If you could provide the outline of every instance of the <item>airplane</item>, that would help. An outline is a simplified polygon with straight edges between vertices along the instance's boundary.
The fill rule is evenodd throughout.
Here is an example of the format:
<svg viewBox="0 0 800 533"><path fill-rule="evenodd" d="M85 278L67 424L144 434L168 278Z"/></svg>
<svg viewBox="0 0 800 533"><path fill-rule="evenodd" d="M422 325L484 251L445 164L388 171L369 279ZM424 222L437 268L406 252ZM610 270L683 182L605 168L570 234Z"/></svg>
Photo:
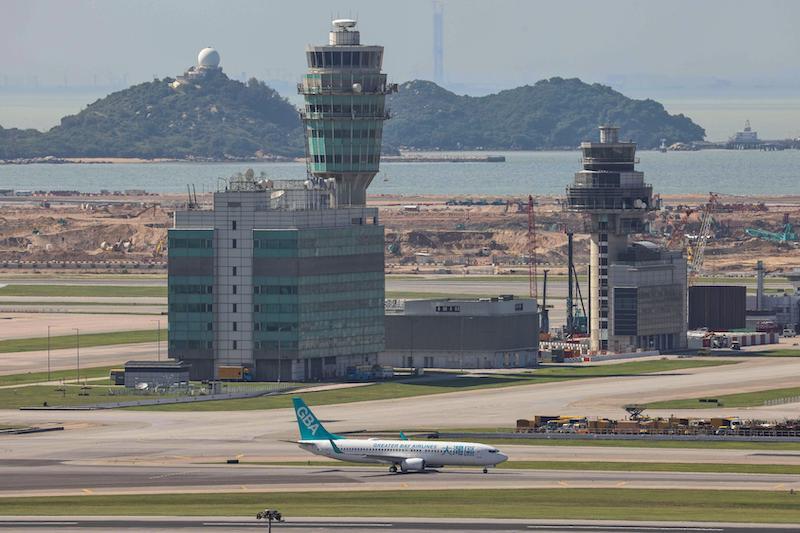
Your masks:
<svg viewBox="0 0 800 533"><path fill-rule="evenodd" d="M483 466L483 473L489 473L487 469L505 461L509 458L497 449L487 445L468 442L436 442L410 441L401 431L399 440L371 438L367 439L352 439L329 433L301 398L294 397L293 402L301 439L297 443L302 449L314 454L348 462L388 464L391 473L416 471L420 472L428 468L440 468L447 465L472 466Z"/></svg>

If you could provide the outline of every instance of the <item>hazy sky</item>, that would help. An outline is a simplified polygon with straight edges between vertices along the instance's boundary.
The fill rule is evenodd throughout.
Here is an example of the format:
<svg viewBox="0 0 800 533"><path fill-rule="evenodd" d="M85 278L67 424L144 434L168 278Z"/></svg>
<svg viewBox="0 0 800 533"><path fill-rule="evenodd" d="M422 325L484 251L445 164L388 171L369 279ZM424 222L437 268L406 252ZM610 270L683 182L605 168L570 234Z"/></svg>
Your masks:
<svg viewBox="0 0 800 533"><path fill-rule="evenodd" d="M456 90L478 94L557 75L607 83L634 96L745 94L795 95L800 87L800 0L670 0L665 2L614 0L444 0L445 79ZM385 70L394 81L432 77L432 0L344 0L337 2L314 0L171 0L0 0L0 47L4 52L0 72L0 86L117 86L178 74L194 63L197 51L208 44L220 50L224 70L236 78L244 74L268 80L297 81L305 67L302 48L308 43L325 43L332 15L358 17L363 43L385 45Z"/></svg>

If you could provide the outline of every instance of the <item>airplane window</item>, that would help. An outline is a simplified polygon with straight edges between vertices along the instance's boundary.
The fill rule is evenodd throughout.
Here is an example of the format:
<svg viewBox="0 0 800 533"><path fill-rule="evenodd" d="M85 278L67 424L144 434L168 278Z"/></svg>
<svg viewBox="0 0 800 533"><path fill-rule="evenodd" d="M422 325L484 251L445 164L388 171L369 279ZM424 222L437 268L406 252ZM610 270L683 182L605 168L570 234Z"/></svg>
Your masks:
<svg viewBox="0 0 800 533"><path fill-rule="evenodd" d="M489 449L488 452L491 453L496 453L499 451L496 449Z"/></svg>

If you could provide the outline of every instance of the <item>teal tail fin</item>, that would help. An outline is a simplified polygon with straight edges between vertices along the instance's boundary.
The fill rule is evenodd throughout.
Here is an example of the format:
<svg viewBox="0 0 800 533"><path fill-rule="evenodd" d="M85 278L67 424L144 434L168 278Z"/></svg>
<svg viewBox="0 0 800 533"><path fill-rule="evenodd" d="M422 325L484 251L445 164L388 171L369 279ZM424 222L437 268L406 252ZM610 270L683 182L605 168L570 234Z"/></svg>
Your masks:
<svg viewBox="0 0 800 533"><path fill-rule="evenodd" d="M400 433L400 440L409 440L402 430Z"/></svg>
<svg viewBox="0 0 800 533"><path fill-rule="evenodd" d="M301 398L295 397L292 399L300 433L300 440L335 440L342 438L337 435L329 433Z"/></svg>

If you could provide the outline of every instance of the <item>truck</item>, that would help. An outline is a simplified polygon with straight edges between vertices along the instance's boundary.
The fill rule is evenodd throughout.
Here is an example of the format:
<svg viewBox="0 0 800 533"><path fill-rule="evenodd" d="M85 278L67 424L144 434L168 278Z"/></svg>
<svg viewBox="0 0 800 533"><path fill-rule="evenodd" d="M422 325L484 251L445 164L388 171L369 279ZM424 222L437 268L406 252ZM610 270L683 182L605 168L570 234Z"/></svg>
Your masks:
<svg viewBox="0 0 800 533"><path fill-rule="evenodd" d="M782 336L787 337L795 337L797 333L794 325L786 325L783 330L782 335Z"/></svg>
<svg viewBox="0 0 800 533"><path fill-rule="evenodd" d="M227 366L218 366L218 379L221 381L252 381L253 378L249 368L242 366L231 365Z"/></svg>

